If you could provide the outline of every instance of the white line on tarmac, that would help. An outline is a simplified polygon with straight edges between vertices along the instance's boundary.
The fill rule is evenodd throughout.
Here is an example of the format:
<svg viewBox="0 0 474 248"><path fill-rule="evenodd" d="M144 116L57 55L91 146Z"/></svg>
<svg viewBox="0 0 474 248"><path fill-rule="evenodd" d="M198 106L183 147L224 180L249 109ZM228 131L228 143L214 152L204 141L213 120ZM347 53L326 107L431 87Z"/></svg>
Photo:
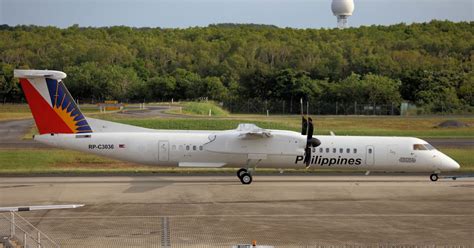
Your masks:
<svg viewBox="0 0 474 248"><path fill-rule="evenodd" d="M215 217L474 217L474 214L314 214L306 215L284 214L269 215L261 214L237 214L233 215L155 215L133 216L124 216L120 215L116 216L93 216L61 217L51 217L47 216L37 217L25 217L31 219L105 219L128 218L161 218L165 217L172 218L191 218L198 217L196 218Z"/></svg>

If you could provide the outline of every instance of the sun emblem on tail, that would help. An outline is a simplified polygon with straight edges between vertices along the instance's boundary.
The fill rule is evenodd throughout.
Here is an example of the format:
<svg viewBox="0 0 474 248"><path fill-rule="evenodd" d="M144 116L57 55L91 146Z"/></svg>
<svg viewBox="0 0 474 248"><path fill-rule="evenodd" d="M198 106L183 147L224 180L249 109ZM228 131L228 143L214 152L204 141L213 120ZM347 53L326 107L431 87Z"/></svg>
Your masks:
<svg viewBox="0 0 474 248"><path fill-rule="evenodd" d="M59 81L51 79L47 79L47 83L49 91L51 98L52 108L65 124L70 128L73 133L88 133L92 132L90 126L64 85L62 81Z"/></svg>

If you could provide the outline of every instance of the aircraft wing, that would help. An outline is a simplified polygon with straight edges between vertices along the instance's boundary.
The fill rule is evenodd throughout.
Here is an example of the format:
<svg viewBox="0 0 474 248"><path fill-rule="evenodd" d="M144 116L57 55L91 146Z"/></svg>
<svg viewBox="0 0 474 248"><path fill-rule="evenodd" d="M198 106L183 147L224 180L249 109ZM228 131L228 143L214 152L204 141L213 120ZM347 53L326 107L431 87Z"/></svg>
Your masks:
<svg viewBox="0 0 474 248"><path fill-rule="evenodd" d="M67 209L71 209L75 208L82 207L85 205L83 204L71 204L69 205L50 205L30 206L25 206L5 207L0 207L0 212L12 212L27 211L44 210L48 210Z"/></svg>
<svg viewBox="0 0 474 248"><path fill-rule="evenodd" d="M209 142L203 146L206 151L218 153L231 154L247 155L249 159L254 158L264 159L269 155L300 155L304 153L304 149L306 142L306 137L299 135L299 133L268 130L260 128L253 124L240 124L237 129L214 133L209 136Z"/></svg>
<svg viewBox="0 0 474 248"><path fill-rule="evenodd" d="M239 134L239 137L243 139L265 138L269 138L273 136L272 135L270 131L265 129L260 128L253 124L239 124L239 125L236 130Z"/></svg>

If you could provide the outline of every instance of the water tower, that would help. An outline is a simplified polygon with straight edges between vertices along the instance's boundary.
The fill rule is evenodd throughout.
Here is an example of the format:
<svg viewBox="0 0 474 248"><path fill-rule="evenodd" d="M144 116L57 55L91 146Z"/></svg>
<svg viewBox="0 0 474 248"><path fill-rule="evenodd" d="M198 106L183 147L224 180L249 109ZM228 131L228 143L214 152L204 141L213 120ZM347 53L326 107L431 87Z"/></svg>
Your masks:
<svg viewBox="0 0 474 248"><path fill-rule="evenodd" d="M352 15L352 14L354 10L354 1L352 0L332 0L331 8L334 15L337 16L338 27L341 28L346 28L347 26L347 18Z"/></svg>

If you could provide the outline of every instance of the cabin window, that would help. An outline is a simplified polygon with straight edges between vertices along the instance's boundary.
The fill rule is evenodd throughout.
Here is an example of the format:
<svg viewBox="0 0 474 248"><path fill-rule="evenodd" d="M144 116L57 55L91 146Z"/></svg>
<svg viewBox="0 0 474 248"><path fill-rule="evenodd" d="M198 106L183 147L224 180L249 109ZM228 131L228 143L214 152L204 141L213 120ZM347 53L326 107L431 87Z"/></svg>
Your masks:
<svg viewBox="0 0 474 248"><path fill-rule="evenodd" d="M193 150L196 151L197 147L195 146L193 146Z"/></svg>
<svg viewBox="0 0 474 248"><path fill-rule="evenodd" d="M346 153L350 153L350 148L347 148L346 151Z"/></svg>
<svg viewBox="0 0 474 248"><path fill-rule="evenodd" d="M341 148L340 148L339 152L342 153L343 153L343 150L345 149Z"/></svg>
<svg viewBox="0 0 474 248"><path fill-rule="evenodd" d="M330 149L328 148L326 148L326 153L329 153L330 151Z"/></svg>
<svg viewBox="0 0 474 248"><path fill-rule="evenodd" d="M333 153L336 153L337 151L337 149L335 148L333 148Z"/></svg>
<svg viewBox="0 0 474 248"><path fill-rule="evenodd" d="M414 144L413 146L413 150L429 150L422 144Z"/></svg>
<svg viewBox="0 0 474 248"><path fill-rule="evenodd" d="M203 146L199 146L199 150L202 151L203 150Z"/></svg>
<svg viewBox="0 0 474 248"><path fill-rule="evenodd" d="M355 147L353 150L353 153L357 153L357 149Z"/></svg>
<svg viewBox="0 0 474 248"><path fill-rule="evenodd" d="M322 153L323 153L324 149L323 148L319 148L319 152Z"/></svg>
<svg viewBox="0 0 474 248"><path fill-rule="evenodd" d="M190 151L188 150L190 150L190 146L188 144L186 147L186 150Z"/></svg>
<svg viewBox="0 0 474 248"><path fill-rule="evenodd" d="M368 150L369 155L370 154L372 154L372 149L370 147Z"/></svg>

